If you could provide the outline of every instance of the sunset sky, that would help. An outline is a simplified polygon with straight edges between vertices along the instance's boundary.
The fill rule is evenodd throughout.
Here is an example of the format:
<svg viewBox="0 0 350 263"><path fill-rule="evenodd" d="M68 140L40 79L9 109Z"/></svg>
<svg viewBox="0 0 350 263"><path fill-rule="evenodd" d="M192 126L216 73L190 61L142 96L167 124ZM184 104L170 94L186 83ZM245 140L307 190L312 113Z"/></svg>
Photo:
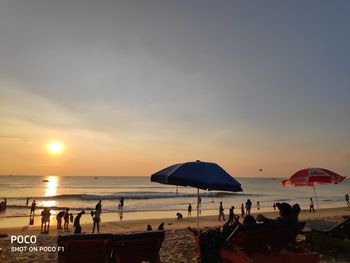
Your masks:
<svg viewBox="0 0 350 263"><path fill-rule="evenodd" d="M0 175L110 175L124 176L149 175L174 163L198 160L216 162L235 177L247 176L288 177L301 168L322 167L350 177L350 1L190 1L186 0L132 1L33 1L2 0L0 4ZM46 144L53 140L59 140L65 147L60 154L51 154Z"/></svg>

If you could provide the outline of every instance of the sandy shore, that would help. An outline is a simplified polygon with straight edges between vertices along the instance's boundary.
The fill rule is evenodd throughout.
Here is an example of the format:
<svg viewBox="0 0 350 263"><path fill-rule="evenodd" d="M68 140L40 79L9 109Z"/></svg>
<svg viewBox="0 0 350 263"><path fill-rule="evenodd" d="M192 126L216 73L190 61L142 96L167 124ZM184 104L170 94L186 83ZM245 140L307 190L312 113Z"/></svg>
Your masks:
<svg viewBox="0 0 350 263"><path fill-rule="evenodd" d="M193 238L192 234L187 228L196 228L196 217L189 218L185 218L181 220L171 219L150 219L109 222L103 223L103 216L100 231L102 233L119 233L143 231L146 230L146 227L149 223L155 230L160 223L164 223L166 232L165 240L160 253L162 262L197 262L195 255ZM10 235L35 235L37 238L36 246L55 246L57 235L71 234L73 232L64 232L56 229L55 225L52 226L49 234L41 234L38 226L26 226L19 228L0 228L0 233L7 233L9 237L0 239L0 247L2 251L0 255L0 262L55 262L57 259L57 253L43 252L11 252ZM325 219L335 221L341 221L343 216L350 216L350 208L342 208L332 208L319 210L319 213L313 213L303 210L300 215L300 220ZM224 223L218 220L217 216L204 216L200 218L200 228L215 227L219 227ZM92 228L92 224L84 224L82 227L82 232L91 233ZM277 211L265 213L262 211L265 216L273 218L278 215ZM17 243L12 245L20 246Z"/></svg>

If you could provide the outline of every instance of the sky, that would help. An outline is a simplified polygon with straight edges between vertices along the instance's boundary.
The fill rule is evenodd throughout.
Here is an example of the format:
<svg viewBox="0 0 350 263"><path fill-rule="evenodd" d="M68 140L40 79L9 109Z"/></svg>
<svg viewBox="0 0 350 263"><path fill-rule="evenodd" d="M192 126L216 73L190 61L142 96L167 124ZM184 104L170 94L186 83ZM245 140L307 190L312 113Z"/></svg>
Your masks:
<svg viewBox="0 0 350 263"><path fill-rule="evenodd" d="M1 0L0 5L0 174L41 175L146 176L175 163L199 160L218 163L233 176L290 177L294 172L307 167L320 167L330 169L344 176L350 175L350 18L350 1L257 1L189 1L185 0L111 1L73 1ZM66 147L60 155L51 155L45 146L52 139L60 140Z"/></svg>

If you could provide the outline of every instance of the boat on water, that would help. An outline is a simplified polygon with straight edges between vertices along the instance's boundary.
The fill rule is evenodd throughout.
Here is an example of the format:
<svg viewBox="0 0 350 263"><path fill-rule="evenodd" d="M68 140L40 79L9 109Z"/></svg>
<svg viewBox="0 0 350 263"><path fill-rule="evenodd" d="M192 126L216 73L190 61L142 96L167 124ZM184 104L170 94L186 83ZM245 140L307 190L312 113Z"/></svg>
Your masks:
<svg viewBox="0 0 350 263"><path fill-rule="evenodd" d="M49 182L49 180L45 179L43 180L41 181L43 182Z"/></svg>

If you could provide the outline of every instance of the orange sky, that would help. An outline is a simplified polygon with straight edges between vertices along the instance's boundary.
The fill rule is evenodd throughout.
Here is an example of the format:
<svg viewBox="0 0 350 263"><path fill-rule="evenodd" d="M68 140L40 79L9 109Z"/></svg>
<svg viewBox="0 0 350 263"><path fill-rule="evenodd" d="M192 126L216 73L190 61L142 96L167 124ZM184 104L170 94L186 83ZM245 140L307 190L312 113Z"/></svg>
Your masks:
<svg viewBox="0 0 350 263"><path fill-rule="evenodd" d="M350 33L350 2L319 1L316 8L314 2L256 1L252 3L245 1L139 1L138 5L131 1L85 2L75 4L65 1L24 1L20 5L14 1L0 2L0 174L85 175L146 176L175 163L198 160L216 162L234 176L288 177L296 171L308 167L326 168L345 176L350 176L350 88ZM66 146L64 154L53 156L47 152L46 145L51 139L60 139Z"/></svg>

